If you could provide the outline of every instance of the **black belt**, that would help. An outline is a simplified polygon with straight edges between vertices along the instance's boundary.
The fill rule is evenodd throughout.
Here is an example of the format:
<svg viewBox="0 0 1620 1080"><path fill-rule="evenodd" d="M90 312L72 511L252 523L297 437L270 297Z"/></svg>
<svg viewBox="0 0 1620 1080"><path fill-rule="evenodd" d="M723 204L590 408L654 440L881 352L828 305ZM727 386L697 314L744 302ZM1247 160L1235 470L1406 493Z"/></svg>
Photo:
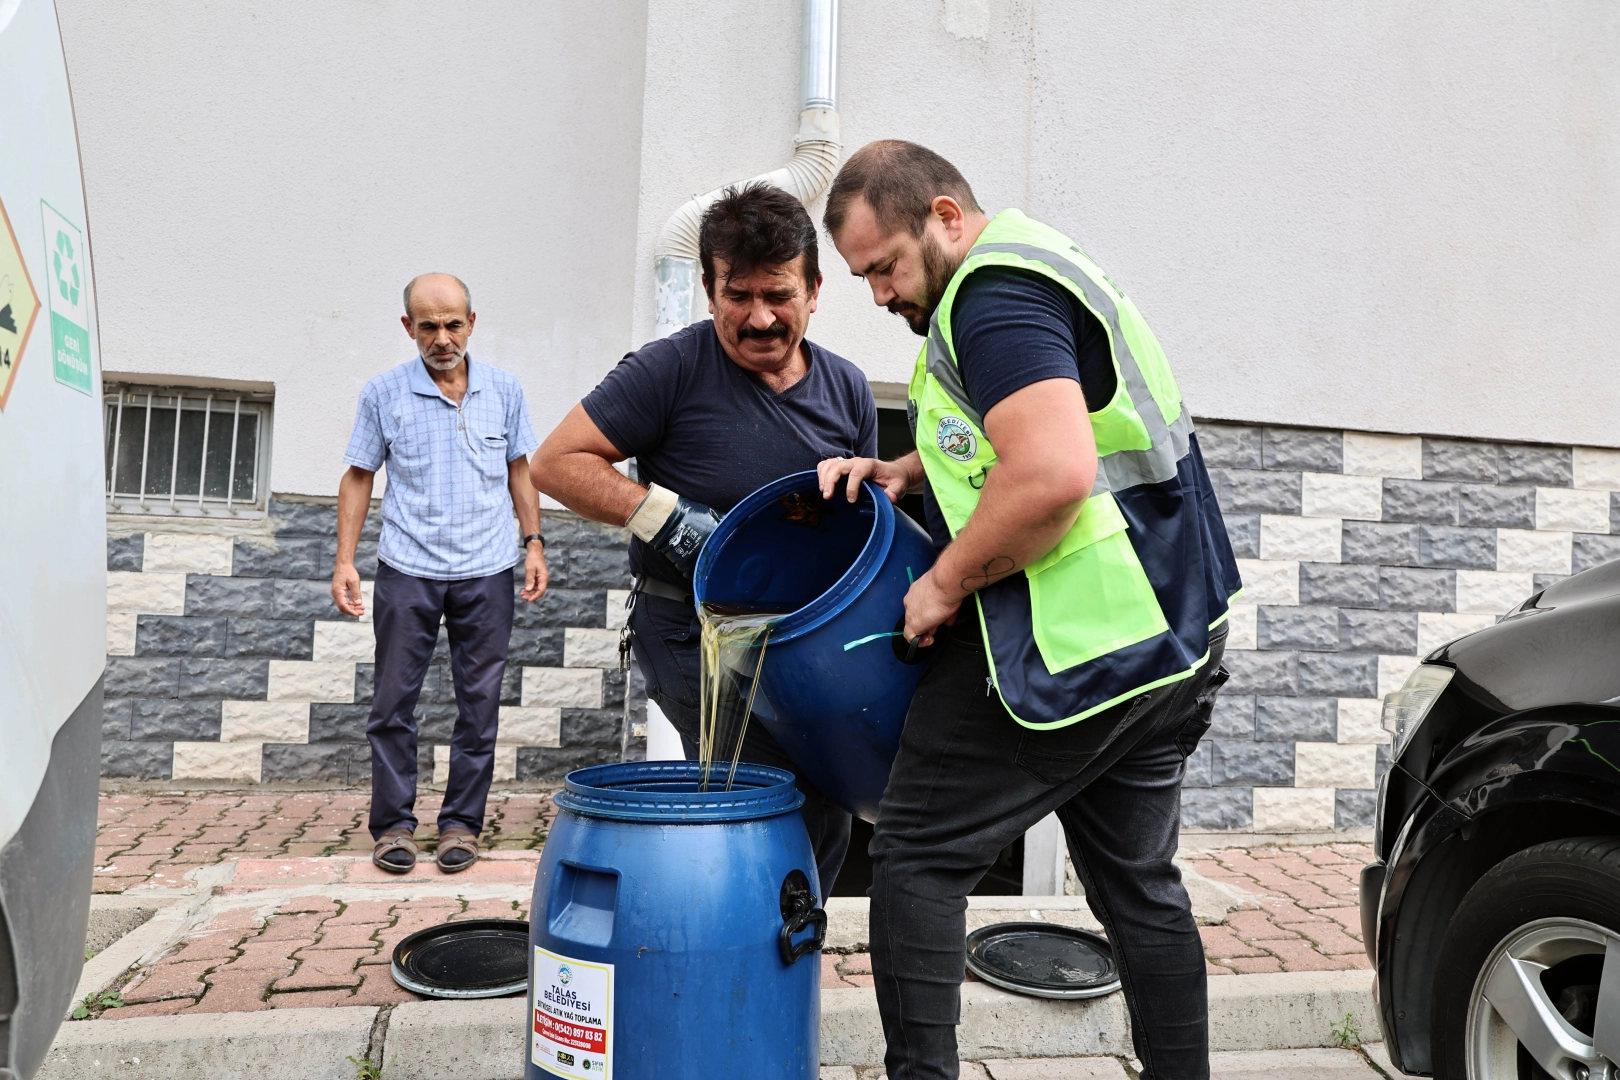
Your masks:
<svg viewBox="0 0 1620 1080"><path fill-rule="evenodd" d="M633 591L666 599L689 605L693 603L694 595L692 591L646 575L642 575L636 579Z"/></svg>

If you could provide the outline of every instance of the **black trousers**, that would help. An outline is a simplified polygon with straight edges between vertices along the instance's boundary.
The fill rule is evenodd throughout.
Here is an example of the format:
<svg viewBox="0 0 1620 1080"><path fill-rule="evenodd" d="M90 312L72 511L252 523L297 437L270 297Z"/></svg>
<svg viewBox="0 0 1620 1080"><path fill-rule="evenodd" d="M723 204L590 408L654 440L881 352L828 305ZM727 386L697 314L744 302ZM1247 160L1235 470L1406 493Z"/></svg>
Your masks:
<svg viewBox="0 0 1620 1080"><path fill-rule="evenodd" d="M1186 758L1209 725L1215 694L1223 681L1224 627L1202 671L1066 728L1042 732L1018 726L989 687L987 659L974 624L945 634L911 706L872 840L871 944L876 990L887 1044L886 1063L889 1080L956 1080L959 1068L955 1030L965 969L965 898L1003 848L1048 814L1057 812L1091 909L1105 928L1119 963L1135 1049L1147 1080L1208 1080L1207 982L1202 945L1178 871L1171 862L1178 843L1180 790Z"/></svg>
<svg viewBox="0 0 1620 1080"><path fill-rule="evenodd" d="M374 695L366 732L372 748L372 794L368 825L375 840L397 826L417 827L414 811L418 768L418 735L414 712L437 641L441 618L447 629L458 713L451 738L447 784L437 823L440 830L455 824L481 835L492 777L501 688L508 655L514 612L513 576L510 570L477 579L443 581L414 577L380 562L375 579L374 610L375 650Z"/></svg>
<svg viewBox="0 0 1620 1080"><path fill-rule="evenodd" d="M696 760L700 722L699 707L701 668L700 625L691 605L648 594L638 594L631 618L635 654L647 685L647 691L681 737L687 760ZM784 769L795 774L797 787L805 797L801 812L815 856L821 888L820 898L824 901L842 866L850 838L851 814L829 801L812 782L800 775L796 766L755 715L748 723L742 746L741 761Z"/></svg>

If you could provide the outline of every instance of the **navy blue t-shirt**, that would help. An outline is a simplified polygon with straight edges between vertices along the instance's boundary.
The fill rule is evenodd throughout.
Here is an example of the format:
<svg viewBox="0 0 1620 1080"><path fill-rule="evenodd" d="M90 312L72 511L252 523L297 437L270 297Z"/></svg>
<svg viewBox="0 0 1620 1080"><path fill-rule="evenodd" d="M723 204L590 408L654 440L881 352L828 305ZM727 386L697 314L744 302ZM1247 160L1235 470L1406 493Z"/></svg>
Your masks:
<svg viewBox="0 0 1620 1080"><path fill-rule="evenodd" d="M865 376L850 362L806 340L811 360L805 377L781 393L772 392L758 376L740 367L725 353L711 321L703 321L628 354L582 402L584 410L623 456L636 458L639 481L658 484L723 514L762 485L791 473L811 469L826 457L877 456L876 404ZM631 538L631 571L682 585L687 583L677 570L639 538Z"/></svg>
<svg viewBox="0 0 1620 1080"><path fill-rule="evenodd" d="M983 416L1008 395L1033 383L1055 377L1078 380L1088 409L1095 411L1111 401L1117 384L1104 325L1064 287L1039 273L1012 268L988 267L970 273L959 289L952 310L952 331L958 365L967 396ZM923 494L930 536L939 549L951 541L948 527L930 487Z"/></svg>

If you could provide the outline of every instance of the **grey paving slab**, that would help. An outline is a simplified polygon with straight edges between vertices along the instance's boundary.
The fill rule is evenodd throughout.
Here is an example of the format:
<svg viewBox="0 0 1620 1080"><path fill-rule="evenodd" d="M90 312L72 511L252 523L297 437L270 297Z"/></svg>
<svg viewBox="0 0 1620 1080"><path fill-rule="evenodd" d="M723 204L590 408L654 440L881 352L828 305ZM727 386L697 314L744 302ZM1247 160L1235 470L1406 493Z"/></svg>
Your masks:
<svg viewBox="0 0 1620 1080"><path fill-rule="evenodd" d="M1126 1080L1128 1075L1119 1059L1113 1057L1095 1056L1074 1058L1020 1059L989 1060L982 1063L993 1080Z"/></svg>
<svg viewBox="0 0 1620 1080"><path fill-rule="evenodd" d="M1236 1051L1215 1052L1211 1054L1211 1080L1294 1080L1301 1077L1310 1077L1314 1080L1377 1080L1378 1074L1359 1053L1345 1049L1295 1049L1290 1050Z"/></svg>

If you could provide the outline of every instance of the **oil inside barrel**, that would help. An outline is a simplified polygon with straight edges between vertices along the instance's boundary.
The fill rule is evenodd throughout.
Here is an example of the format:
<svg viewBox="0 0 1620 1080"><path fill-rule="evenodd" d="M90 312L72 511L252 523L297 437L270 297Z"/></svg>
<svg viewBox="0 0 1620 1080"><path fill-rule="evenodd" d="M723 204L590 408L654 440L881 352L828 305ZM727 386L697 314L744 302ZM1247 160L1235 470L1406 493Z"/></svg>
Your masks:
<svg viewBox="0 0 1620 1080"><path fill-rule="evenodd" d="M1053 934L1028 932L1008 934L994 938L982 947L979 954L984 965L1018 982L1045 987L1068 988L1096 984L1112 979L1115 973L1113 960L1085 941Z"/></svg>

